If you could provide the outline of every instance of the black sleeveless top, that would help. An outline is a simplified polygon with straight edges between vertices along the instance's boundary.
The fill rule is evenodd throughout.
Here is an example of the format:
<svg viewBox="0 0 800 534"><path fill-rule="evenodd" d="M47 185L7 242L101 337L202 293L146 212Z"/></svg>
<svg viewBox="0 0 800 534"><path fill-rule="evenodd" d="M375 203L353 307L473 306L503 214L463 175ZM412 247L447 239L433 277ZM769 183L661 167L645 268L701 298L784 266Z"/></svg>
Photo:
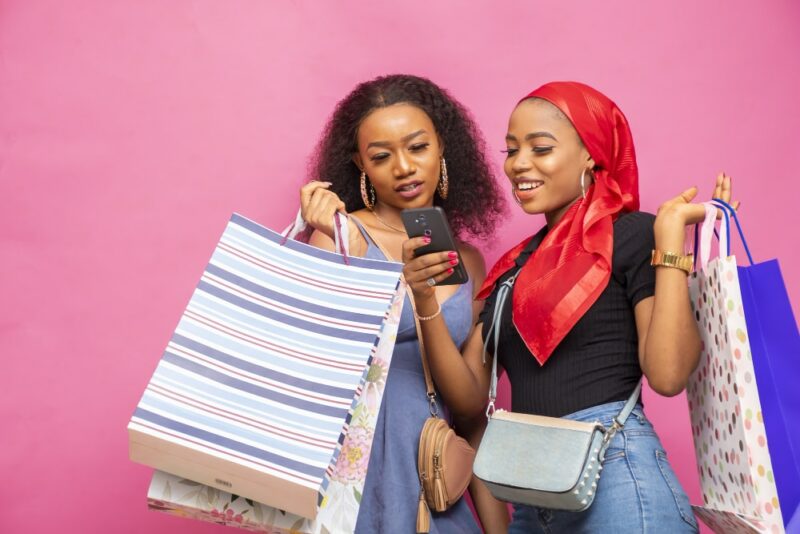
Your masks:
<svg viewBox="0 0 800 534"><path fill-rule="evenodd" d="M655 247L653 225L655 217L650 213L634 212L620 215L614 224L612 270L609 283L598 299L559 344L543 366L531 355L512 323L512 298L507 298L501 326L498 363L508 374L512 390L512 411L559 417L590 407L610 402L627 400L642 375L638 357L638 338L634 314L634 305L655 293L655 272L650 263L651 251ZM487 299L480 319L484 340L488 337L499 286L523 265L548 232L546 226L534 238L517 259L514 267L500 277L494 291ZM489 353L494 352L493 340L488 343Z"/></svg>

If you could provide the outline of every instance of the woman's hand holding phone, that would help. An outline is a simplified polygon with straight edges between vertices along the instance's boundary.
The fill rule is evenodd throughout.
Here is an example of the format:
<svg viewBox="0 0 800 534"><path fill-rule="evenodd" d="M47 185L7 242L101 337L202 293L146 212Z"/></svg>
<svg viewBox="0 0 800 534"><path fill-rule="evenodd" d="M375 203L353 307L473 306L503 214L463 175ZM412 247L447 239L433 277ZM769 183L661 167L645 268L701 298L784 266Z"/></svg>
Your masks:
<svg viewBox="0 0 800 534"><path fill-rule="evenodd" d="M435 286L451 277L460 261L457 251L451 251L433 252L419 256L415 254L416 250L430 244L431 238L423 236L410 238L403 243L402 251L404 266L403 271L404 277L414 293L415 299L420 300L435 296Z"/></svg>
<svg viewBox="0 0 800 534"><path fill-rule="evenodd" d="M401 212L401 217L409 238L403 245L404 276L417 299L424 299L435 295L434 289L436 285L462 284L468 280L468 274L462 262L443 210L438 207L406 209Z"/></svg>

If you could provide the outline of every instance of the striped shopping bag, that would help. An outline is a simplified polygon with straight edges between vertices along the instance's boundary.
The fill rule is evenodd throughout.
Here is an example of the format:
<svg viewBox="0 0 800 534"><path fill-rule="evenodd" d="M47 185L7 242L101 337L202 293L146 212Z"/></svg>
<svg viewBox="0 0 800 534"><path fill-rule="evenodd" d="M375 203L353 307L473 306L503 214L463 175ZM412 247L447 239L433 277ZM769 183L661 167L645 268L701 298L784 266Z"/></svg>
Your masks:
<svg viewBox="0 0 800 534"><path fill-rule="evenodd" d="M402 303L401 264L347 256L346 218L337 227L337 245L342 254L324 251L291 239L301 227L301 218L281 235L234 213L229 222L176 329L128 425L131 460L311 519L322 501L376 348L395 341L381 338L392 304Z"/></svg>

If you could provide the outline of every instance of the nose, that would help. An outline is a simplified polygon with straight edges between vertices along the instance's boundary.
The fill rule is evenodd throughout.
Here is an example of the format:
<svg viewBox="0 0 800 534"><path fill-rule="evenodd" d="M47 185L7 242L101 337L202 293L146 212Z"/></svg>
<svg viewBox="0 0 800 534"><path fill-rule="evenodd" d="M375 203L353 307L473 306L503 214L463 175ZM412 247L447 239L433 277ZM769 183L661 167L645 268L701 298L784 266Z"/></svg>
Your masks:
<svg viewBox="0 0 800 534"><path fill-rule="evenodd" d="M413 163L406 154L401 151L395 159L393 173L396 178L402 178L409 175L414 173L416 169Z"/></svg>
<svg viewBox="0 0 800 534"><path fill-rule="evenodd" d="M514 173L518 174L523 173L530 170L532 166L530 159L524 150L520 150L514 155L511 167Z"/></svg>

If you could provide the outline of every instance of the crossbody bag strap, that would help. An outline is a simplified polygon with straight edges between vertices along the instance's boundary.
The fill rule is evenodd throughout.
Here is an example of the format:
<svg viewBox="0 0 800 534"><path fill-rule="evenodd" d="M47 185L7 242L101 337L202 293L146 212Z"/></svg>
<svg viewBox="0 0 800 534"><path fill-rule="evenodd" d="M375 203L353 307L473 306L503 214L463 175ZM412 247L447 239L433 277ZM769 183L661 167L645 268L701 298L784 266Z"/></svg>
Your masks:
<svg viewBox="0 0 800 534"><path fill-rule="evenodd" d="M439 413L436 403L436 394L428 364L420 323L416 311L416 307L413 293L410 287L406 283L406 291L412 306L412 314L414 318L417 335L420 351L426 386L426 391L430 404L431 415L435 416ZM395 261L386 248L373 236L362 222L358 218L353 215L348 215L378 248L388 261Z"/></svg>
<svg viewBox="0 0 800 534"><path fill-rule="evenodd" d="M492 362L492 369L490 381L489 398L489 403L486 410L487 417L491 417L492 413L494 412L498 379L497 372L498 353L502 316L506 301L513 288L516 278L519 274L519 270L515 274L505 281L499 287L492 318L492 322L490 328L484 341L483 354L483 362L486 363L486 355L488 344L492 338L494 341L494 348Z"/></svg>
<svg viewBox="0 0 800 534"><path fill-rule="evenodd" d="M407 284L407 293L412 305L412 312L414 317L419 347L420 351L426 386L426 391L430 406L430 412L433 417L438 416L438 408L436 402L436 394L429 368L427 357L422 334L420 322L417 315L415 303L412 291Z"/></svg>
<svg viewBox="0 0 800 534"><path fill-rule="evenodd" d="M613 421L620 427L624 426L625 422L632 412L636 405L642 388L643 377L639 379L636 387L620 412Z"/></svg>

